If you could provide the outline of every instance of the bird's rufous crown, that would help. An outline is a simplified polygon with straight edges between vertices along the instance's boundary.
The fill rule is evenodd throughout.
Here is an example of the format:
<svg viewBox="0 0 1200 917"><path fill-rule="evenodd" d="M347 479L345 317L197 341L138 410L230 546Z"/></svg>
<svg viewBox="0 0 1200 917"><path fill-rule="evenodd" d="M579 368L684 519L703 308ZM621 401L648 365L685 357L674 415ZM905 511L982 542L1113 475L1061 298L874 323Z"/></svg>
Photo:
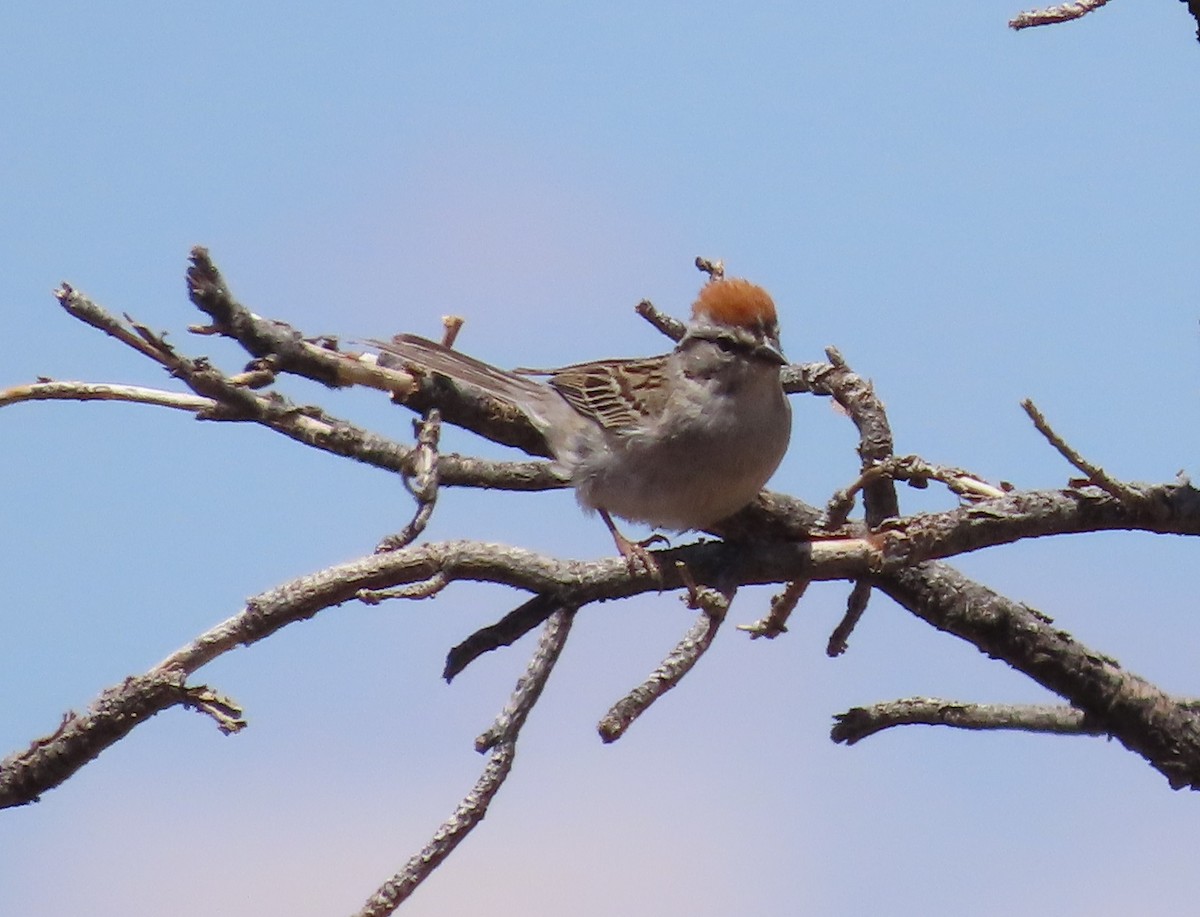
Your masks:
<svg viewBox="0 0 1200 917"><path fill-rule="evenodd" d="M750 328L774 326L777 322L777 314L773 300L764 288L743 279L734 278L710 281L702 288L693 306L692 314L694 320L706 320L720 324Z"/></svg>

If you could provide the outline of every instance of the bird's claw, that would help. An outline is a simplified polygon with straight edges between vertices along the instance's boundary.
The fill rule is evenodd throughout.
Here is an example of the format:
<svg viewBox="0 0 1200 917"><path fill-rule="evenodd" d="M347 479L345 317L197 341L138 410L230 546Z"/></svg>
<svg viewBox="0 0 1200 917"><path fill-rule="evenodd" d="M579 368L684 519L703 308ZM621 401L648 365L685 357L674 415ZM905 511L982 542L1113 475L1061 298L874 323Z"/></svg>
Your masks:
<svg viewBox="0 0 1200 917"><path fill-rule="evenodd" d="M656 533L641 541L632 541L621 533L606 510L599 507L598 511L609 531L619 552L626 560L629 571L632 575L648 574L661 584L663 577L658 563L648 550L648 546L659 542L669 546L669 540L660 533Z"/></svg>
<svg viewBox="0 0 1200 917"><path fill-rule="evenodd" d="M647 574L659 581L663 579L660 565L648 549L650 545L658 543L669 545L668 539L664 536L657 533L641 541L633 541L616 532L614 538L619 552L625 559L630 573L636 575Z"/></svg>

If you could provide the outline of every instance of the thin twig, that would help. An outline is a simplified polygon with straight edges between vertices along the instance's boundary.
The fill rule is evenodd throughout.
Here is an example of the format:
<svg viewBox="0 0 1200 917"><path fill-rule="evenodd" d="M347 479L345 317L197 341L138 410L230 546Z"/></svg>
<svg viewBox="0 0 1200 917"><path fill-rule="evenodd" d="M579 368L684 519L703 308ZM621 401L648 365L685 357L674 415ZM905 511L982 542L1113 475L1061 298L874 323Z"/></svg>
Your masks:
<svg viewBox="0 0 1200 917"><path fill-rule="evenodd" d="M53 292L63 309L75 318L111 336L157 362L170 369L174 364L173 355L170 349L157 346L147 341L140 335L125 326L114 316L104 311L93 308L94 304L65 281Z"/></svg>
<svg viewBox="0 0 1200 917"><path fill-rule="evenodd" d="M546 620L557 611L567 609L574 611L576 608L565 605L562 600L551 593L539 593L505 615L501 619L474 632L448 652L443 671L443 678L449 683L464 669L475 660L486 653L512 644Z"/></svg>
<svg viewBox="0 0 1200 917"><path fill-rule="evenodd" d="M787 631L786 623L812 580L806 579L797 579L787 583L783 592L771 598L768 614L752 624L737 625L737 629L750 634L751 639L763 638L774 639Z"/></svg>
<svg viewBox="0 0 1200 917"><path fill-rule="evenodd" d="M447 821L440 826L429 842L371 896L355 917L384 917L393 913L483 819L489 806L512 768L519 732L540 695L569 635L574 613L559 610L548 620L530 663L496 722L476 742L477 751L489 753L483 773Z"/></svg>
<svg viewBox="0 0 1200 917"><path fill-rule="evenodd" d="M709 587L697 587L684 567L680 574L687 578L689 607L701 609L701 613L683 638L644 682L633 689L613 706L598 723L598 731L603 742L610 743L620 738L628 729L652 704L677 685L694 666L711 645L732 599L732 591L725 593Z"/></svg>
<svg viewBox="0 0 1200 917"><path fill-rule="evenodd" d="M1009 22L1009 26L1015 30L1058 23L1078 19L1107 4L1110 0L1077 0L1077 2L1070 2L1046 8L1018 13Z"/></svg>
<svg viewBox="0 0 1200 917"><path fill-rule="evenodd" d="M232 734L240 731L247 725L242 707L227 696L218 693L204 685L186 687L183 705L208 715L215 720L220 731L225 734Z"/></svg>
<svg viewBox="0 0 1200 917"><path fill-rule="evenodd" d="M51 735L34 740L26 749L15 752L0 761L0 808L24 805L38 800L42 793L61 784L107 748L121 740L137 726L163 710L179 705L192 707L213 716L224 732L235 731L233 720L240 719L241 711L232 702L224 701L225 711L217 704L207 705L219 695L193 692L185 683L186 673L179 669L159 665L142 675L128 677L118 684L105 690L82 714L67 713Z"/></svg>
<svg viewBox="0 0 1200 917"><path fill-rule="evenodd" d="M829 657L836 657L843 654L848 647L848 639L861 618L867 607L872 590L871 582L866 578L856 580L847 601L847 611L831 635L828 642L826 652Z"/></svg>
<svg viewBox="0 0 1200 917"><path fill-rule="evenodd" d="M825 349L829 364L809 364L788 369L798 369L809 391L821 395L829 395L845 410L859 432L858 452L864 472L893 456L893 439L885 408L875 392L872 383L852 371L839 351L831 346ZM899 514L899 505L894 483L886 477L878 477L864 483L863 496L867 524L871 529Z"/></svg>
<svg viewBox="0 0 1200 917"><path fill-rule="evenodd" d="M710 280L719 280L724 278L725 274L725 267L722 260L713 260L705 258L701 256L697 256L694 263L698 270L709 275Z"/></svg>
<svg viewBox="0 0 1200 917"><path fill-rule="evenodd" d="M710 646L720 625L720 619L702 613L677 645L643 683L633 689L613 706L600 721L597 728L603 742L610 743L619 739L637 719L657 700L677 685Z"/></svg>
<svg viewBox="0 0 1200 917"><path fill-rule="evenodd" d="M87 401L114 401L152 405L197 413L211 412L217 408L218 402L212 399L185 393L179 393L140 386L105 383L93 383L77 381L42 381L11 387L0 391L0 407L27 401L52 400Z"/></svg>
<svg viewBox="0 0 1200 917"><path fill-rule="evenodd" d="M1022 407L1033 422L1036 428L1067 461L1084 474L1089 482L1094 484L1132 509L1136 509L1141 505L1142 497L1137 491L1109 475L1103 468L1090 462L1071 447L1050 426L1044 416L1029 398L1021 402Z"/></svg>
<svg viewBox="0 0 1200 917"><path fill-rule="evenodd" d="M529 713L539 697L551 670L558 660L575 617L575 611L571 609L558 609L547 621L525 673L518 680L511 697L491 726L475 739L476 752L483 753L505 743L514 743Z"/></svg>
<svg viewBox="0 0 1200 917"><path fill-rule="evenodd" d="M443 330L442 345L447 348L453 348L456 340L465 322L463 317L455 315L447 315L442 317Z"/></svg>
<svg viewBox="0 0 1200 917"><path fill-rule="evenodd" d="M971 502L1004 496L1009 490L992 485L963 469L931 464L915 455L894 456L864 468L858 479L846 488L835 493L826 508L826 527L832 530L839 528L845 523L854 504L856 494L881 479L905 482L917 489L923 489L931 479L941 482L962 499Z"/></svg>
<svg viewBox="0 0 1200 917"><path fill-rule="evenodd" d="M278 377L278 373L270 357L256 359L242 372L228 376L230 382L235 385L255 390L265 388L275 383Z"/></svg>
<svg viewBox="0 0 1200 917"><path fill-rule="evenodd" d="M441 428L440 415L436 408L431 408L423 420L416 422L417 442L412 454L409 471L403 478L406 487L417 503L417 508L412 519L401 532L384 538L376 548L377 552L395 550L411 544L423 533L435 508L439 489L439 461L438 444Z"/></svg>
<svg viewBox="0 0 1200 917"><path fill-rule="evenodd" d="M679 341L683 336L686 330L686 325L677 319L657 309L648 299L643 299L635 308L636 313L645 319L666 336L674 341Z"/></svg>
<svg viewBox="0 0 1200 917"><path fill-rule="evenodd" d="M862 707L855 707L837 716L831 735L833 741L849 745L889 728L905 725L939 725L971 730L1013 730L1038 733L1077 735L1104 735L1107 731L1098 720L1088 717L1082 710L1066 705L1012 705L967 703L927 697L914 697Z"/></svg>
<svg viewBox="0 0 1200 917"><path fill-rule="evenodd" d="M368 605L376 605L387 599L410 599L417 600L433 597L444 589L449 583L449 579L443 571L439 571L432 576L425 580L405 586L381 590L360 589L354 597Z"/></svg>
<svg viewBox="0 0 1200 917"><path fill-rule="evenodd" d="M685 323L659 310L648 299L644 299L634 308L637 313L670 339L677 342L683 337L687 327ZM710 280L717 280L724 277L724 262L711 260L698 256L694 263L699 270L709 275Z"/></svg>

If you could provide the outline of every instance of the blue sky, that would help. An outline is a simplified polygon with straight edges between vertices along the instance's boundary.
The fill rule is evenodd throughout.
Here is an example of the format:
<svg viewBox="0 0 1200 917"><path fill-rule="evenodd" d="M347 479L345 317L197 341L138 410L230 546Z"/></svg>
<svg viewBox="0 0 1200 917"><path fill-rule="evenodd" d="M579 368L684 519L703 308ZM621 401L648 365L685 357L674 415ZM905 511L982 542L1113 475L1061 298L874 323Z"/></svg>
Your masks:
<svg viewBox="0 0 1200 917"><path fill-rule="evenodd" d="M1017 404L1031 396L1078 449L1122 478L1158 481L1197 467L1197 117L1200 51L1183 4L1115 2L1081 22L1013 35L1005 26L1017 0L963 3L356 4L58 5L0 12L0 387L43 376L170 385L148 362L65 317L49 293L62 279L233 369L244 361L227 343L191 336L182 275L189 246L204 243L249 307L307 330L356 337L434 331L445 312L467 316L460 347L505 366L662 351L666 343L630 311L641 297L682 315L700 283L691 259L716 256L774 293L790 358L817 361L830 343L875 384L889 408L899 449L1026 487L1057 487L1071 472L1034 432ZM1029 682L877 598L843 659L822 654L847 590L833 583L812 588L785 639L750 643L730 629L685 682L611 748L596 740L595 720L658 662L691 620L673 595L588 609L522 738L515 772L482 826L402 913L526 913L1098 915L1185 911L1195 895L1190 850L1198 804L1114 743L916 729L883 735L848 750L828 743L831 715L855 704L921 693L982 702L1045 700ZM431 602L333 610L210 665L199 676L246 704L251 728L227 739L200 717L174 710L146 725L35 806L0 813L0 914L346 914L428 837L479 772L471 741L500 707L532 646L492 654L448 687L437 678L445 649L520 601L501 589L457 586ZM21 746L127 674L144 670L264 588L363 553L407 520L411 505L396 480L247 427L206 425L147 406L31 404L0 411L6 525L0 528L0 755ZM962 559L961 566L1173 692L1197 693L1193 545L1177 539L1111 534L1018 545ZM499 539L582 559L612 551L603 526L578 514L568 493L530 496L445 493L430 537ZM772 485L818 504L855 476L852 430L825 402L796 397L794 445ZM379 397L283 381L292 396L402 437L410 420ZM770 593L746 590L732 619L757 619ZM907 510L950 505L941 494L904 494ZM450 447L501 454L463 434Z"/></svg>

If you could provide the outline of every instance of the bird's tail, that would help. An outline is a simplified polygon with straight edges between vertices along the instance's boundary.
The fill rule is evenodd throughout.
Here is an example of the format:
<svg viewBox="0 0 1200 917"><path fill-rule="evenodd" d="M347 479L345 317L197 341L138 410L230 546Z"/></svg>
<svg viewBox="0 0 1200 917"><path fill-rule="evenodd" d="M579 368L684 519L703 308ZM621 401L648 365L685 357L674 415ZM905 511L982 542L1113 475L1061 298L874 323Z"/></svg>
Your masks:
<svg viewBox="0 0 1200 917"><path fill-rule="evenodd" d="M561 408L561 400L545 385L525 376L495 367L438 343L416 335L399 334L387 341L373 340L367 342L380 351L380 364L408 370L414 369L446 376L458 383L471 386L498 398L528 416L534 425L544 430L553 420L554 411Z"/></svg>

